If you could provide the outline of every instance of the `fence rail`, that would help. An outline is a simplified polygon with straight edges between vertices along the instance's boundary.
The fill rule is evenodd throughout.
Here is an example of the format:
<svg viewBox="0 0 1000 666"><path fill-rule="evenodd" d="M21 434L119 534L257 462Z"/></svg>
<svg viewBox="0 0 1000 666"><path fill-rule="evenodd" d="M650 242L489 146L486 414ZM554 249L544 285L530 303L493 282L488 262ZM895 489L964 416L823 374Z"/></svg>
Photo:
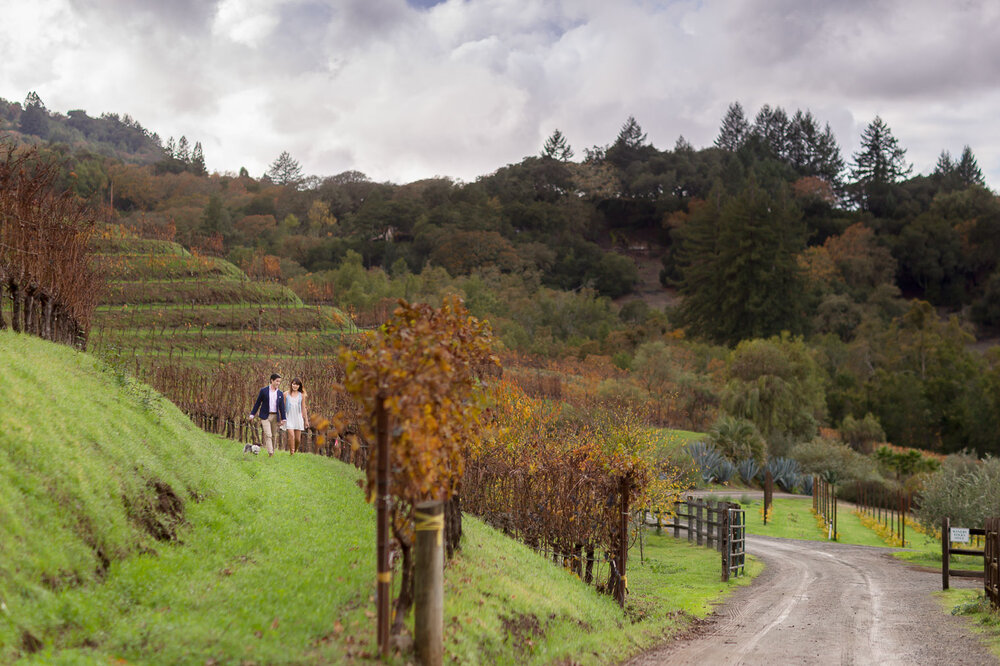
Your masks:
<svg viewBox="0 0 1000 666"><path fill-rule="evenodd" d="M744 574L746 530L745 515L741 505L732 502L708 500L688 496L686 500L677 502L671 522L664 525L660 516L653 516L647 513L646 524L673 531L673 537L680 538L680 531L685 531L688 541L717 550L722 555L722 580L727 581L733 575L738 576Z"/></svg>

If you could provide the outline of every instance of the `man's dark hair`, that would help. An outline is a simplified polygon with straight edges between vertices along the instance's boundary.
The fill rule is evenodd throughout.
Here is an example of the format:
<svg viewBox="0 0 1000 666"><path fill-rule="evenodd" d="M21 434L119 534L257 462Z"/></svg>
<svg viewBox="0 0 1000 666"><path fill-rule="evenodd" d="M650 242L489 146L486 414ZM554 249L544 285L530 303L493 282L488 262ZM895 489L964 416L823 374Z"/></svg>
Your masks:
<svg viewBox="0 0 1000 666"><path fill-rule="evenodd" d="M271 382L272 381L276 379L280 379L281 377L280 375L276 373L272 373L270 377Z"/></svg>

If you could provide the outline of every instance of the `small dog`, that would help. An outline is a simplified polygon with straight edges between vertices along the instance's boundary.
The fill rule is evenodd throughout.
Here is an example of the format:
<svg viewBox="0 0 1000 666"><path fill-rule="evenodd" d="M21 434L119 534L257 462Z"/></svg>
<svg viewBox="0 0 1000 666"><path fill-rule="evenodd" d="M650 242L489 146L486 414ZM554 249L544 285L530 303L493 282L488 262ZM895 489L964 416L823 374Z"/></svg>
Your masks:
<svg viewBox="0 0 1000 666"><path fill-rule="evenodd" d="M255 455L259 453L260 449L260 445L248 443L244 446L243 453L251 453Z"/></svg>

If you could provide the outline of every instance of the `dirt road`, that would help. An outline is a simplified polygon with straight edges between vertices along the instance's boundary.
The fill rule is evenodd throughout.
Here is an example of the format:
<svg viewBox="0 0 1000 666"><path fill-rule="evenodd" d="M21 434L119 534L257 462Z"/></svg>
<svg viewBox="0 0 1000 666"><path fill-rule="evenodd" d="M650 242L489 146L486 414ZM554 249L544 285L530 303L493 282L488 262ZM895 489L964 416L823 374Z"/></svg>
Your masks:
<svg viewBox="0 0 1000 666"><path fill-rule="evenodd" d="M940 574L916 571L890 559L885 549L749 536L748 551L763 559L767 567L752 586L738 590L694 637L668 644L631 660L627 666L675 665L778 664L896 664L905 666L931 664L995 664L999 662L978 643L966 621L946 614L931 594L941 586ZM979 586L981 581L952 578L952 586Z"/></svg>

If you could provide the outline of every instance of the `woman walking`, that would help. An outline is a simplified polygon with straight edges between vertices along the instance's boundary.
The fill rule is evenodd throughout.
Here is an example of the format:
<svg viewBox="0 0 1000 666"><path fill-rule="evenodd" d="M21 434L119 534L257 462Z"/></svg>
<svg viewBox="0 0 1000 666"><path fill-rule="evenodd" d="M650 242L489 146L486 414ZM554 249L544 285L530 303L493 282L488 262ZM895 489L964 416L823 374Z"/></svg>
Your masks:
<svg viewBox="0 0 1000 666"><path fill-rule="evenodd" d="M300 379L296 377L291 382L291 388L285 396L286 425L289 451L291 456L295 453L301 443L301 437L303 430L309 427L309 421L306 404L306 393Z"/></svg>

